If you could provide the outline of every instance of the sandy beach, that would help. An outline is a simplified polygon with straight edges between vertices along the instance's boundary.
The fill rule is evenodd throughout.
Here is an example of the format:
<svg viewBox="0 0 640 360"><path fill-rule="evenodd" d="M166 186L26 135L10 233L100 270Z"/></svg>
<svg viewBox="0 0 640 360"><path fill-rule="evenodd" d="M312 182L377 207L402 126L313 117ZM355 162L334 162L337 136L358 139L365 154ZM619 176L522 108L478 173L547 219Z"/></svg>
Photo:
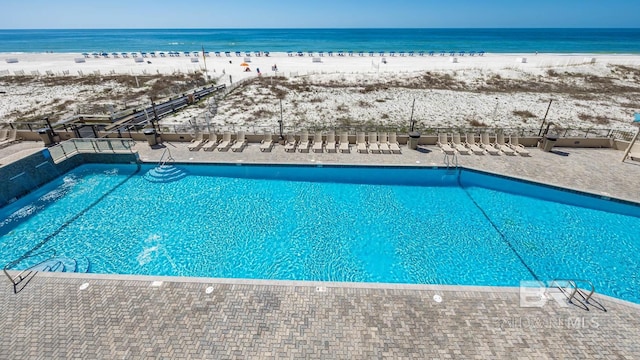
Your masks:
<svg viewBox="0 0 640 360"><path fill-rule="evenodd" d="M244 83L218 102L214 116L207 116L211 124L218 128L248 129L275 128L280 117L280 101L286 128L316 127L406 127L411 115L419 127L484 127L535 128L540 124L549 104L553 100L547 119L559 128L587 128L635 130L631 124L633 113L640 110L637 94L640 90L640 55L546 54L491 54L477 55L423 54L339 54L335 51L333 55L272 53L268 56L211 54L207 57L191 55L144 57L86 57L81 54L27 53L0 53L0 122L34 121L46 116L56 121L75 114L105 114L179 94L205 84L205 72L208 80L223 84ZM210 105L201 104L162 120L166 126L189 123L203 124Z"/></svg>

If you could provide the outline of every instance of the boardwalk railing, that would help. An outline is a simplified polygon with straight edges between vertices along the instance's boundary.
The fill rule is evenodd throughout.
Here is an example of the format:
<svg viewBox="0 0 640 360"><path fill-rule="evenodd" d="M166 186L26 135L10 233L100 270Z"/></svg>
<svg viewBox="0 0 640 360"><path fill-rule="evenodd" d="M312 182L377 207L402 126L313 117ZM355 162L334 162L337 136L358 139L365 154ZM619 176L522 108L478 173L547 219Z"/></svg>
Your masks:
<svg viewBox="0 0 640 360"><path fill-rule="evenodd" d="M79 153L132 153L134 152L132 148L135 143L134 140L127 138L101 138L99 139L73 139L65 141L57 145L48 148L50 154L54 162L57 163Z"/></svg>

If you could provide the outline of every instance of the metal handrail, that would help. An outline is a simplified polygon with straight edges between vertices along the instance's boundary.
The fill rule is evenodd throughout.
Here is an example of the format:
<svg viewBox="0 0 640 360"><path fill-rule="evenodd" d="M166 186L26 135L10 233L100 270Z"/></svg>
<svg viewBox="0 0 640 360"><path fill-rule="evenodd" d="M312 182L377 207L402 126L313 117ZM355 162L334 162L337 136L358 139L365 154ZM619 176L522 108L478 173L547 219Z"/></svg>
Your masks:
<svg viewBox="0 0 640 360"><path fill-rule="evenodd" d="M6 276L11 282L14 290L14 294L18 293L17 292L17 287L21 282L30 277L33 273L38 271L32 269L50 260L57 255L54 249L49 249L39 253L33 254L27 256L23 256L17 259L10 262L4 266L3 271ZM39 256L48 252L52 252L51 256L47 257L47 259L40 262L20 272L13 278L8 272L12 267L25 260L34 257ZM22 275L26 273L25 277Z"/></svg>
<svg viewBox="0 0 640 360"><path fill-rule="evenodd" d="M564 288L557 282L565 282L570 285L573 289L571 293L568 297L568 301L570 304L576 295L576 294L580 294L583 298L584 302L588 304L592 296L595 292L595 287L592 282L588 280L578 279L555 279L551 282L551 286L555 286L559 289ZM576 284L579 282L588 284L591 288L590 292L586 297L581 293L579 288Z"/></svg>
<svg viewBox="0 0 640 360"><path fill-rule="evenodd" d="M444 156L444 163L445 163L447 168L451 167L450 161L449 158L450 155L445 153ZM451 155L451 163L452 161L457 169L458 165L459 167L458 162L457 154L453 153L455 154Z"/></svg>
<svg viewBox="0 0 640 360"><path fill-rule="evenodd" d="M158 166L161 167L165 165L166 165L167 162L175 162L175 160L172 156L170 152L169 148L165 148L161 157L158 163ZM168 157L165 159L164 160L165 154L168 154Z"/></svg>

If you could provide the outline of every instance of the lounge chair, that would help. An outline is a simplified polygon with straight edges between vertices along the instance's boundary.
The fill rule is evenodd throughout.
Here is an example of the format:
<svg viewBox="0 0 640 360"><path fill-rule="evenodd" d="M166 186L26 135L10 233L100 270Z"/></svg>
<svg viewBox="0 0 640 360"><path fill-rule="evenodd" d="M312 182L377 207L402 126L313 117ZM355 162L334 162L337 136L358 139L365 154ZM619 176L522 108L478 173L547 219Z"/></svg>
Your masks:
<svg viewBox="0 0 640 360"><path fill-rule="evenodd" d="M467 133L466 136L466 140L465 145L476 155L483 155L485 154L485 150L478 146L475 141L475 134L471 133Z"/></svg>
<svg viewBox="0 0 640 360"><path fill-rule="evenodd" d="M231 139L231 132L229 131L224 131L222 140L218 145L218 151L228 151L231 146L233 143Z"/></svg>
<svg viewBox="0 0 640 360"><path fill-rule="evenodd" d="M293 151L295 152L297 142L293 133L289 133L288 135L287 133L287 138L284 149L285 149L286 152Z"/></svg>
<svg viewBox="0 0 640 360"><path fill-rule="evenodd" d="M327 152L332 153L336 153L337 151L336 147L337 147L335 136L335 132L333 131L329 131L327 135L327 138L325 148Z"/></svg>
<svg viewBox="0 0 640 360"><path fill-rule="evenodd" d="M323 144L322 133L320 132L316 132L314 136L312 150L313 148L313 152L323 152Z"/></svg>
<svg viewBox="0 0 640 360"><path fill-rule="evenodd" d="M381 153L378 142L378 137L377 132L370 132L368 137L368 141L369 151L372 153Z"/></svg>
<svg viewBox="0 0 640 360"><path fill-rule="evenodd" d="M401 150L397 141L395 132L391 132L389 135L389 139L388 144L390 149L393 154L401 154Z"/></svg>
<svg viewBox="0 0 640 360"><path fill-rule="evenodd" d="M209 133L209 137L207 143L203 146L203 150L206 151L213 151L216 147L218 144L218 139L216 134L212 131Z"/></svg>
<svg viewBox="0 0 640 360"><path fill-rule="evenodd" d="M300 140L298 146L298 151L301 152L309 152L309 145L310 147L308 131L307 130L303 130L300 135Z"/></svg>
<svg viewBox="0 0 640 360"><path fill-rule="evenodd" d="M500 155L500 151L496 148L495 148L493 143L490 142L488 133L481 133L481 142L480 146L485 150L491 155Z"/></svg>
<svg viewBox="0 0 640 360"><path fill-rule="evenodd" d="M340 135L339 149L341 153L348 152L346 153L350 152L349 139L348 133L346 132L342 132Z"/></svg>
<svg viewBox="0 0 640 360"><path fill-rule="evenodd" d="M441 148L441 151L448 155L454 155L456 151L455 149L451 147L448 141L448 137L446 133L440 133L438 136L438 140L436 144Z"/></svg>
<svg viewBox="0 0 640 360"><path fill-rule="evenodd" d="M519 139L518 135L512 135L511 134L510 139L508 146L510 147L521 156L530 156L530 152L522 145L519 143Z"/></svg>
<svg viewBox="0 0 640 360"><path fill-rule="evenodd" d="M3 141L7 139L8 135L8 131L7 129L4 129L0 130L0 141Z"/></svg>
<svg viewBox="0 0 640 360"><path fill-rule="evenodd" d="M504 140L504 135L502 132L498 132L496 136L496 148L505 153L506 155L510 156L514 156L517 154L516 153L511 147L507 146Z"/></svg>
<svg viewBox="0 0 640 360"><path fill-rule="evenodd" d="M367 145L365 139L365 133L363 132L358 132L356 136L356 141L357 151L360 153L368 153Z"/></svg>
<svg viewBox="0 0 640 360"><path fill-rule="evenodd" d="M188 146L188 150L191 151L198 151L207 141L208 140L203 138L203 133L199 131L197 133L196 131L196 136Z"/></svg>
<svg viewBox="0 0 640 360"><path fill-rule="evenodd" d="M242 152L247 143L247 141L245 137L245 132L243 131L238 131L235 143L231 146L232 151L237 152Z"/></svg>
<svg viewBox="0 0 640 360"><path fill-rule="evenodd" d="M267 131L265 131L263 140L261 141L260 150L262 152L270 152L272 149L273 145L272 136L271 132Z"/></svg>
<svg viewBox="0 0 640 360"><path fill-rule="evenodd" d="M455 132L452 136L452 143L456 150L462 155L470 155L471 153L470 149L463 145L461 141L461 138L459 133Z"/></svg>
<svg viewBox="0 0 640 360"><path fill-rule="evenodd" d="M9 145L20 140L22 140L21 139L17 137L17 130L15 129L11 129L10 131L9 129L8 135L5 140L0 141L0 147L8 146Z"/></svg>
<svg viewBox="0 0 640 360"><path fill-rule="evenodd" d="M391 152L387 139L388 137L386 132L382 132L378 137L379 144L379 148L380 152L386 154L390 154Z"/></svg>

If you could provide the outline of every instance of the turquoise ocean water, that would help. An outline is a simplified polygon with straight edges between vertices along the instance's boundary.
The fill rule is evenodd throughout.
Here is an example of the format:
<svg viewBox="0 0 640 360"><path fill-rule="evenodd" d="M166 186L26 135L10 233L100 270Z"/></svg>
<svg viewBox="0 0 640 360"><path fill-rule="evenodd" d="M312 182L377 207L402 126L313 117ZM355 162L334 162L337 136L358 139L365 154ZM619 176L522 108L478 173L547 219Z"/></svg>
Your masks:
<svg viewBox="0 0 640 360"><path fill-rule="evenodd" d="M640 29L92 29L75 29L71 30L0 30L0 52L50 52L135 51L195 51L204 48L208 51L269 51L273 52L296 51L464 51L482 51L496 53L524 53L537 51L543 53L610 53L635 54L640 53Z"/></svg>

